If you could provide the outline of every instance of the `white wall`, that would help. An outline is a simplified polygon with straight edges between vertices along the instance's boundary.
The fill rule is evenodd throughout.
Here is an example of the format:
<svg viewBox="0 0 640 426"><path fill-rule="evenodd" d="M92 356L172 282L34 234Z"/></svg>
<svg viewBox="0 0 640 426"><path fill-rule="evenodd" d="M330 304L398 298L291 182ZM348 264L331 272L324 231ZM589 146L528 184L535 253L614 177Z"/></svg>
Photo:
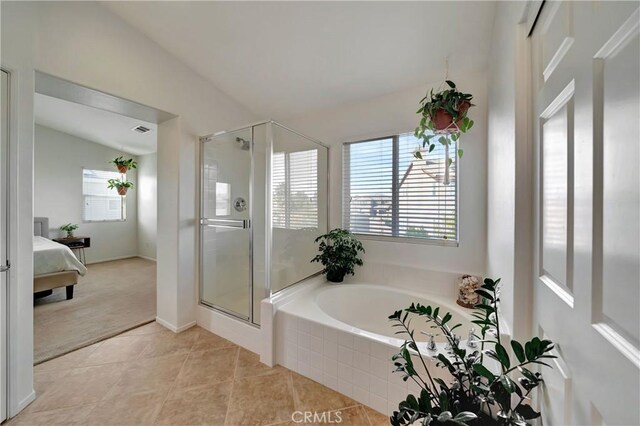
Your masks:
<svg viewBox="0 0 640 426"><path fill-rule="evenodd" d="M34 69L39 71L172 113L179 116L160 125L158 131L158 186L162 188L158 195L158 318L171 328L179 329L196 321L197 290L196 227L197 199L197 136L215 131L232 128L257 120L255 116L143 35L129 26L98 3L90 2L1 2L1 18L2 66L12 73L11 129L10 142L12 169L10 220L12 262L15 266L10 274L10 323L14 325L9 334L11 363L9 414L14 415L33 399L32 342L33 326L32 287L33 169L33 125Z"/></svg>
<svg viewBox="0 0 640 426"><path fill-rule="evenodd" d="M475 107L471 109L470 115L475 121L475 127L461 139L465 157L458 160L460 165L460 242L459 247L448 247L437 245L363 240L366 250L364 257L365 264L359 275L368 279L380 278L383 273L383 269L369 270L379 264L393 266L394 274L384 279L390 284L401 284L400 280L418 279L428 287L430 280L446 281L453 292L455 275L463 273L485 274L486 222L486 106L487 102L486 75L451 76L461 90L473 94ZM401 92L314 113L308 116L284 121L288 126L330 145L330 228L342 226L341 210L342 206L342 142L414 131L419 120L416 110L428 87L422 86ZM412 272L401 279L394 272L400 270ZM451 274L440 274L435 272L446 272Z"/></svg>
<svg viewBox="0 0 640 426"><path fill-rule="evenodd" d="M137 192L138 211L137 230L137 252L139 256L149 259L156 259L157 221L157 153L138 156L138 166L137 173L138 177Z"/></svg>
<svg viewBox="0 0 640 426"><path fill-rule="evenodd" d="M138 243L137 232L138 224L137 205L138 181L135 169L127 172L127 180L134 182L134 188L126 194L126 220L122 222L82 222L82 168L116 171L114 166L107 163L112 159L123 154L123 152L43 126L35 125L34 171L34 215L48 217L50 226L50 238L64 236L64 232L59 230L59 226L69 223L79 224L79 228L74 234L91 237L91 247L85 250L87 263L91 263L135 256L138 252ZM126 155L137 160L137 156Z"/></svg>
<svg viewBox="0 0 640 426"><path fill-rule="evenodd" d="M502 279L502 313L511 331L517 337L530 334L531 290L531 251L531 156L528 124L527 93L529 81L527 66L528 56L526 32L519 23L524 17L526 3L512 2L500 2L497 6L492 41L489 76L487 183L487 276Z"/></svg>

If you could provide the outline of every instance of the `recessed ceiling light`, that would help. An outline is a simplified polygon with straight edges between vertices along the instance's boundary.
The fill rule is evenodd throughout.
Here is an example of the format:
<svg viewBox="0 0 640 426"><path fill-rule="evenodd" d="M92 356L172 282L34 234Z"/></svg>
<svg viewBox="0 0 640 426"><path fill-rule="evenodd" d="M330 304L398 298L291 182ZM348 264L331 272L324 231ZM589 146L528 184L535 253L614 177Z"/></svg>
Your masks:
<svg viewBox="0 0 640 426"><path fill-rule="evenodd" d="M132 130L139 133L146 133L150 131L151 129L142 125L139 125L134 127L130 130Z"/></svg>

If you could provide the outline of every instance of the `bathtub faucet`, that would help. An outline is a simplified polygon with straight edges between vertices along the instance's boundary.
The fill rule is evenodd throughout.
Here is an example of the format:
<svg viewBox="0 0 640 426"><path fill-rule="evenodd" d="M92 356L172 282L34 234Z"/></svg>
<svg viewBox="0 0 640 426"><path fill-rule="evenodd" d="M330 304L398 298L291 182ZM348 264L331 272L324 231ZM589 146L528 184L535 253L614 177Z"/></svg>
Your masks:
<svg viewBox="0 0 640 426"><path fill-rule="evenodd" d="M420 332L424 335L429 337L429 339L427 343L427 350L432 351L436 351L437 349L437 347L434 339L435 337L435 335L430 333L422 332Z"/></svg>
<svg viewBox="0 0 640 426"><path fill-rule="evenodd" d="M475 333L475 328L472 327L469 331L467 343L467 346L471 348L477 348L478 345L477 338L474 333Z"/></svg>

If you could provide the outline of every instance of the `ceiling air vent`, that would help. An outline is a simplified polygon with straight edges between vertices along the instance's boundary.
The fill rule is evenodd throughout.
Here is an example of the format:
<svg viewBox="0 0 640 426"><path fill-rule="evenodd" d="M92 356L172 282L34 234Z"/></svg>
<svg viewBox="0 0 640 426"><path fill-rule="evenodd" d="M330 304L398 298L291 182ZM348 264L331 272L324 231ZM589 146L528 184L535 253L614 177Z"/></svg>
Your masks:
<svg viewBox="0 0 640 426"><path fill-rule="evenodd" d="M150 131L151 129L142 125L138 125L138 126L132 128L131 130L132 130L139 133L146 133Z"/></svg>

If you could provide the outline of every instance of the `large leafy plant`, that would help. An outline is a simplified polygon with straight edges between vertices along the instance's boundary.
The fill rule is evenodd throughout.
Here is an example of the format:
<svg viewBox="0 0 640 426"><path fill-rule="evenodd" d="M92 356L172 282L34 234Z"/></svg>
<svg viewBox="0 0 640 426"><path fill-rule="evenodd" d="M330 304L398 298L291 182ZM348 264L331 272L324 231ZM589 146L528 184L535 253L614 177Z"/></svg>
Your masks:
<svg viewBox="0 0 640 426"><path fill-rule="evenodd" d="M330 231L329 233L322 235L315 239L316 243L320 242L319 247L320 254L316 255L310 262L320 262L324 267L322 272L326 274L329 281L337 282L341 282L346 274L354 275L355 271L355 266L362 266L363 262L359 255L364 249L361 242L352 235L348 230L338 228Z"/></svg>
<svg viewBox="0 0 640 426"><path fill-rule="evenodd" d="M414 154L416 158L422 159L423 151L430 152L435 149L435 139L447 149L452 141L458 141L461 133L466 133L475 123L467 115L468 109L474 105L470 102L474 96L458 91L454 82L445 80L449 88L434 93L432 88L420 102L420 107L417 112L421 117L419 124L415 130L415 137L421 140L423 150L417 150ZM463 150L458 148L457 153L460 158L463 154ZM449 164L453 161L449 158Z"/></svg>
<svg viewBox="0 0 640 426"><path fill-rule="evenodd" d="M510 341L512 357L501 337L498 306L499 302L499 280L485 279L483 285L476 292L485 300L475 306L473 323L480 327L480 347L467 349L461 346L454 332L461 324L450 325L451 313L441 315L439 307L425 306L414 303L408 308L394 312L389 318L400 331L396 332L407 337L399 353L393 356L395 371L402 374L405 381L412 380L420 387L419 395L409 395L401 403L390 419L392 425L405 425L417 422L423 425L442 423L478 425L526 425L528 421L541 416L529 404L531 392L543 382L542 375L530 368L540 365L549 366L543 360L556 357L550 353L554 346L551 341L535 337L523 345L514 339ZM438 353L435 360L436 367L446 369L452 378L448 381L435 377L429 370L426 359L416 342L410 322L416 315L429 323L445 337L450 348L449 353ZM426 372L423 378L416 370L418 362ZM491 359L496 368L487 368Z"/></svg>

